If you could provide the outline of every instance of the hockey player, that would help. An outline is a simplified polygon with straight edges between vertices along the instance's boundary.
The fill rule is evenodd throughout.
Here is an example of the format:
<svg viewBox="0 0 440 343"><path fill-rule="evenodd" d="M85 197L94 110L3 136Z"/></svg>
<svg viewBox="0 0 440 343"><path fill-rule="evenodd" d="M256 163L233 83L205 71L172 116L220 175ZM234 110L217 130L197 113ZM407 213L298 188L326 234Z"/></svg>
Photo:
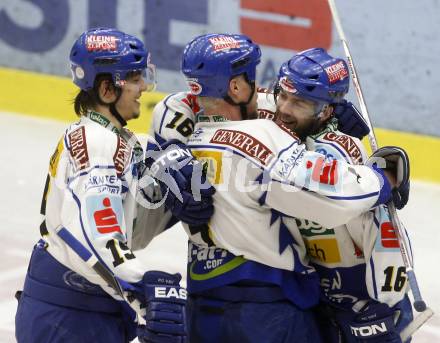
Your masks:
<svg viewBox="0 0 440 343"><path fill-rule="evenodd" d="M327 342L356 342L368 338L368 342L402 342L398 334L412 319L412 308L406 293L407 286L404 262L401 255L398 241L390 220L387 207L382 205L374 210L339 227L329 228L305 219L296 218L295 222L305 241L312 264L316 269L320 277L323 297L323 302L318 311L320 328ZM332 57L324 49L316 48L298 53L281 66L274 92L276 104L276 119L297 133L305 142L308 150L316 151L325 155L327 164L339 158L353 165L363 164L367 159L367 155L361 142L356 138L343 134L337 130L337 124L332 117L335 104L341 102L349 87L349 77L347 65L344 60ZM397 155L404 159L408 157L396 147L387 147L382 150L383 154ZM400 199L396 193L395 202L399 208L408 200ZM381 330L368 330L375 325Z"/></svg>
<svg viewBox="0 0 440 343"><path fill-rule="evenodd" d="M308 265L305 245L298 231L289 231L289 221L294 219L282 215L302 212L309 218L320 217L318 221L329 221L330 226L341 224L374 204L381 192L379 203L389 196L386 189L389 185L386 180L380 192L373 195L369 192L363 195L375 198L370 204L349 209L353 204L340 202L350 187L362 187L363 181L378 179L368 167L349 167L338 160L338 173L346 171L345 178L331 173L332 168L322 164L324 156L306 152L297 139L290 131L269 121L226 121L230 119L252 118L247 110L255 96L255 69L260 56L258 47L243 35L205 35L197 38L189 44L184 54L183 69L194 96L184 96L180 100L196 109L200 101L206 115L200 117L190 141L194 154L208 163L208 173L220 192L216 192L215 201L217 210L208 227L189 227L192 242L189 247L188 286L191 293L189 308L192 341L210 342L243 340L263 342L280 342L298 339L319 342L310 313L302 311L316 304L319 292L316 274ZM175 112L175 120L165 125L171 129L181 126L180 134L184 136L193 128L182 125L182 113ZM228 183L235 187L246 188L247 193L225 188ZM169 110L167 103L171 96L164 101L164 118ZM297 186L311 188L315 193L301 191ZM333 210L334 216L326 215L324 208ZM357 193L353 198L354 203L364 196ZM333 187L339 182L344 182L344 187ZM318 206L320 211L312 211L313 206ZM259 188L261 184L271 187ZM249 167L252 162L257 167ZM241 213L237 218L233 213ZM313 166L317 161L320 167Z"/></svg>
<svg viewBox="0 0 440 343"><path fill-rule="evenodd" d="M143 92L152 89L155 83L155 73L148 51L140 40L135 37L113 29L100 28L85 31L73 45L70 55L73 82L81 89L75 99L74 107L81 120L67 127L51 157L41 210L45 218L40 227L42 238L34 248L16 314L16 337L18 342L113 342L117 343L128 342L138 335L140 342L186 342L185 307L186 291L179 286L180 275L146 270L130 249L133 226L136 219L136 199L138 195L138 180L144 171L142 148L133 134L124 127L127 121L138 117L140 113L139 98ZM174 196L170 195L164 200L170 210L182 220L195 224L202 224L206 218L194 222L194 213L206 213L207 219L212 213L208 189L199 202L186 193L181 197L185 203L177 207ZM192 158L179 170L169 170L169 175L177 185L181 184L197 162ZM124 293L118 294L102 276L106 272L116 277ZM159 193L167 186L152 179L153 189L143 189L143 194ZM143 315L146 325L137 327L133 308ZM83 260L89 260L93 255L99 262L92 267Z"/></svg>

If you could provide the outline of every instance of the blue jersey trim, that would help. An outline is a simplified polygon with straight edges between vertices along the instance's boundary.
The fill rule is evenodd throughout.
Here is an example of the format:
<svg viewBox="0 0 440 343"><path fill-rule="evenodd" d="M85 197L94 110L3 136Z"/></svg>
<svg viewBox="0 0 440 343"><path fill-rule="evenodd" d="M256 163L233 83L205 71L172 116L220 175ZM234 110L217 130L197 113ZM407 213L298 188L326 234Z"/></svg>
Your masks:
<svg viewBox="0 0 440 343"><path fill-rule="evenodd" d="M337 150L345 159L346 162L350 164L352 164L351 158L350 158L348 154L345 154L343 150L342 150L337 146L334 144L329 142L325 142L317 140L315 141L322 144L327 144L331 146Z"/></svg>
<svg viewBox="0 0 440 343"><path fill-rule="evenodd" d="M113 274L113 273L97 252L94 247L91 243L85 231L85 230L82 218L81 209L81 203L76 195L73 190L68 186L69 191L70 189L71 194L77 205L79 210L79 218L82 232L84 237L86 241L93 253L100 262Z"/></svg>
<svg viewBox="0 0 440 343"><path fill-rule="evenodd" d="M373 286L374 295L375 299L378 299L378 293L376 281L375 274L375 269L374 262L372 258L370 258L371 276L372 276Z"/></svg>
<svg viewBox="0 0 440 343"><path fill-rule="evenodd" d="M380 193L378 192L371 192L373 193L363 194L365 195L349 196L342 197L336 196L325 196L328 198L336 200L355 200L367 198L376 196Z"/></svg>
<svg viewBox="0 0 440 343"><path fill-rule="evenodd" d="M161 132L162 128L166 113L169 109L166 103L167 103L168 99L172 96L178 93L174 93L172 94L171 94L167 97L166 98L164 101L165 110L164 111L162 115L162 116L159 128L159 135Z"/></svg>

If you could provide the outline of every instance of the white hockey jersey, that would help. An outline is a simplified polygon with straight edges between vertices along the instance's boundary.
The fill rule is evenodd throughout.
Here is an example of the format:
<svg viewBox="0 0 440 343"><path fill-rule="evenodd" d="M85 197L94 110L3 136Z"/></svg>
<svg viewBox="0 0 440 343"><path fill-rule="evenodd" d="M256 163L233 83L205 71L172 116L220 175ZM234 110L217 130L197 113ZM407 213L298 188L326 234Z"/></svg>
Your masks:
<svg viewBox="0 0 440 343"><path fill-rule="evenodd" d="M142 160L143 155L142 148L132 133L125 129L118 130L103 116L95 112L89 112L87 116L81 117L80 121L70 126L62 136L55 151L51 157L48 177L43 198L42 213L45 217L42 227L43 237L48 244L48 252L62 264L94 283L99 285L110 294L119 299L103 280L76 255L57 235L57 229L64 227L101 260L117 277L128 282L139 282L146 270L130 249L133 223L136 218L136 197L138 178L138 162Z"/></svg>
<svg viewBox="0 0 440 343"><path fill-rule="evenodd" d="M291 230L291 225L287 226L289 232L281 231L277 214L309 219L326 227L333 228L348 222L376 205L381 191L381 180L371 168L363 166L351 166L340 159L327 163L324 156L307 150L289 130L265 119L242 121L218 121L219 118L204 116L200 119L211 121L197 123L194 132L187 143L196 157L207 163L207 175L217 191L214 196L214 205L216 210L209 224L211 238L215 245L224 248L236 255L242 255L248 259L286 270L295 270L295 264L304 262L306 252L299 230ZM192 240L202 243L202 239L193 236Z"/></svg>
<svg viewBox="0 0 440 343"><path fill-rule="evenodd" d="M330 229L308 220L296 218L295 222L306 243L308 254L319 275L326 300L331 303L349 308L361 306L363 301L372 298L392 306L402 299L407 289L407 281L404 264L400 251L397 237L385 205L381 205L365 214L354 219L346 224ZM325 155L328 163L335 159L342 159L353 165L364 163L367 157L365 149L361 142L357 139L343 134L337 130L337 122L333 119L320 133L308 137L306 141L307 149L315 151Z"/></svg>
<svg viewBox="0 0 440 343"><path fill-rule="evenodd" d="M373 298L392 305L401 300L407 287L405 271L396 236L389 219L386 206L380 206L375 209L357 217L347 224L331 229L327 229L307 219L293 218L282 216L280 226L273 221L280 217L272 214L271 224L287 233L286 227L295 240L295 245L299 252L297 260L306 263L303 253L304 245L313 265L318 269L321 277L321 286L329 302L350 308L361 299ZM196 114L200 112L196 97L185 91L168 96L164 101L157 104L153 112L152 132L159 141L174 139L186 142L195 121ZM336 122L332 121L325 130L314 136L308 137L306 142L307 150L314 151L325 155L327 163L334 159L342 159L351 164L362 164L367 157L362 143L357 139L338 132ZM260 89L258 95L258 110L260 118L273 119L275 110L272 96ZM213 253L211 260L207 257L205 269L211 270L224 256ZM191 249L195 245L190 245L189 257L190 261L206 255ZM224 217L233 216L237 209L233 209ZM240 250L234 250L240 255L245 253ZM302 236L298 238L298 230ZM243 215L238 210L238 216Z"/></svg>

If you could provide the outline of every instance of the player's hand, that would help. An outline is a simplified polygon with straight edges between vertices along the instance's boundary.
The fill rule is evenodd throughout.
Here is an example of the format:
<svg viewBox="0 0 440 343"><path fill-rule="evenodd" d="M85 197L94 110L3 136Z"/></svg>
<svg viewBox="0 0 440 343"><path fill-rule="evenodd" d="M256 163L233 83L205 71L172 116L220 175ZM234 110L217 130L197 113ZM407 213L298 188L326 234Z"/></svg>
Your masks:
<svg viewBox="0 0 440 343"><path fill-rule="evenodd" d="M400 336L396 329L394 321L395 313L387 304L375 302L371 302L358 314L355 317L353 321L349 324L350 330L348 330L355 339L355 341L360 342L377 343L381 342L394 343L402 343Z"/></svg>
<svg viewBox="0 0 440 343"><path fill-rule="evenodd" d="M343 100L342 103L334 104L334 108L333 115L337 118L338 122L338 130L347 135L355 137L361 139L369 134L370 130L367 123L363 118L361 114L354 105L350 102Z"/></svg>
<svg viewBox="0 0 440 343"><path fill-rule="evenodd" d="M203 171L203 164L197 161L193 156L188 148L182 143L176 140L171 140L162 145L156 150L147 150L146 155L147 155L146 164L150 169L150 175L158 181L161 187L162 193L165 198L165 205L172 213L176 218L190 225L201 225L207 223L212 215L214 210L212 197L215 191L206 179L206 175Z"/></svg>
<svg viewBox="0 0 440 343"><path fill-rule="evenodd" d="M405 151L401 148L393 146L387 146L379 149L371 155L366 164L372 166L373 164L376 168L380 168L387 179L392 188L391 195L396 208L401 210L407 203L409 198L410 186L410 171L409 158Z"/></svg>
<svg viewBox="0 0 440 343"><path fill-rule="evenodd" d="M149 271L144 274L142 282L144 290L146 309L146 325L138 326L137 333L139 341L143 343L182 343L187 342L187 332L185 314L185 308L187 296L186 289L179 286L181 278L180 274L170 274L158 271Z"/></svg>

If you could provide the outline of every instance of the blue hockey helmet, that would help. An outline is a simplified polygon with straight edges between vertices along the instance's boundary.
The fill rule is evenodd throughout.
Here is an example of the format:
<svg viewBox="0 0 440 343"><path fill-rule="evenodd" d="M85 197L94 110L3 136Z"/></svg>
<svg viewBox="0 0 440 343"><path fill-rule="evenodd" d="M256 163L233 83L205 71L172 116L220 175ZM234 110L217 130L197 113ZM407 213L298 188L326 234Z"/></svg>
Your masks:
<svg viewBox="0 0 440 343"><path fill-rule="evenodd" d="M75 42L70 53L70 59L73 81L80 89L85 90L92 89L97 75L102 74L110 74L116 87L124 84L128 74L136 71L140 71L144 77L148 90L152 90L155 86L156 82L155 77L155 67L150 62L150 55L148 51L141 40L133 36L111 28L95 28L84 32Z"/></svg>
<svg viewBox="0 0 440 343"><path fill-rule="evenodd" d="M249 37L239 34L206 34L194 38L185 48L183 55L181 69L186 78L191 91L194 95L214 97L215 98L225 98L228 92L229 82L233 77L244 74L249 83L254 83L256 76L256 67L260 63L261 53L259 46L252 41Z"/></svg>
<svg viewBox="0 0 440 343"><path fill-rule="evenodd" d="M313 48L298 53L282 65L279 71L278 78L278 87L286 91L307 99L314 101L321 105L341 102L349 89L349 73L347 64L343 59L331 57L323 48Z"/></svg>

